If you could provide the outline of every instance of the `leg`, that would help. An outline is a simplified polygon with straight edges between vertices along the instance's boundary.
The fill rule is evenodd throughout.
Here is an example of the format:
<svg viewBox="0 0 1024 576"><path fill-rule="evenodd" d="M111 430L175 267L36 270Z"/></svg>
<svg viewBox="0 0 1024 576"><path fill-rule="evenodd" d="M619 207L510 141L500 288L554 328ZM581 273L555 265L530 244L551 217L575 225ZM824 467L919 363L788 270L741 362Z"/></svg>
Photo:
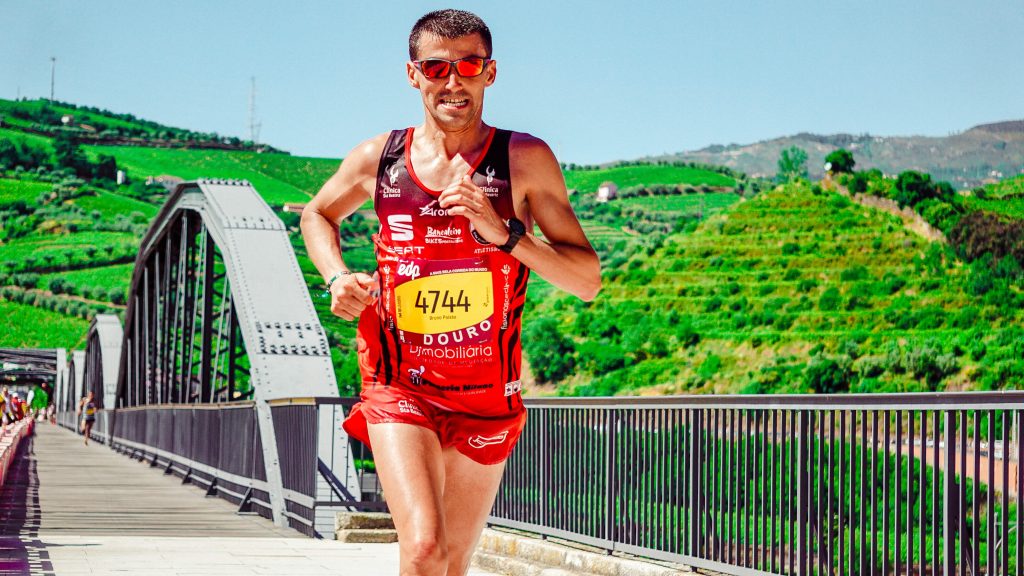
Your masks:
<svg viewBox="0 0 1024 576"><path fill-rule="evenodd" d="M493 465L478 464L452 447L443 451L445 467L444 501L446 530L448 541L448 567L447 576L464 576L467 572L474 552L492 506L505 468L505 462Z"/></svg>
<svg viewBox="0 0 1024 576"><path fill-rule="evenodd" d="M445 470L439 441L434 431L417 425L397 423L368 424L369 434L378 473L399 537L401 576L444 576L447 563L447 546L442 495L444 486Z"/></svg>

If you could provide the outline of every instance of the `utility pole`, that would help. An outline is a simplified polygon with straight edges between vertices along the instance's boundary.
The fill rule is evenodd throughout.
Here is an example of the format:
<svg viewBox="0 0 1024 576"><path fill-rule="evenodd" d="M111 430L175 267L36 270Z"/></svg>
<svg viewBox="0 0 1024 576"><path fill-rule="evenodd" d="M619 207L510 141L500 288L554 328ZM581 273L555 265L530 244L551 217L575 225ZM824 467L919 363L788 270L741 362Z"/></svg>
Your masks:
<svg viewBox="0 0 1024 576"><path fill-rule="evenodd" d="M250 138L254 149L258 149L258 141L261 124L256 121L255 107L256 87L254 75L251 79L251 88L249 104L249 116Z"/></svg>
<svg viewBox="0 0 1024 576"><path fill-rule="evenodd" d="M56 58L51 56L51 82L50 101L53 102L54 100L54 96L55 92L54 88L55 84L55 70Z"/></svg>

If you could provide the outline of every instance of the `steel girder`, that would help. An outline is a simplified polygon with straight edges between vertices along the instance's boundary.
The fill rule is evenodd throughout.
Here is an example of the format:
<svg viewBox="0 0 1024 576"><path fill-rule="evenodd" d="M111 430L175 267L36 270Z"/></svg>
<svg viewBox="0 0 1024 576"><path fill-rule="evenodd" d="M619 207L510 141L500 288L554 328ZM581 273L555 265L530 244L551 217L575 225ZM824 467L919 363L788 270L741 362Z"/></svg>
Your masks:
<svg viewBox="0 0 1024 576"><path fill-rule="evenodd" d="M68 374L68 383L65 398L64 410L74 412L78 409L78 400L84 396L84 388L83 384L84 380L85 362L86 354L84 350L73 350L69 361Z"/></svg>
<svg viewBox="0 0 1024 576"><path fill-rule="evenodd" d="M102 409L111 410L117 407L118 361L121 356L123 333L121 323L117 316L109 314L96 314L90 324L87 340L87 344L83 366L81 395L83 396L91 390L97 403Z"/></svg>
<svg viewBox="0 0 1024 576"><path fill-rule="evenodd" d="M121 353L116 397L118 408L165 403L205 403L255 399L274 522L285 525L282 479L269 400L338 395L327 337L318 319L283 223L247 181L202 180L180 184L166 202L142 242L134 268Z"/></svg>

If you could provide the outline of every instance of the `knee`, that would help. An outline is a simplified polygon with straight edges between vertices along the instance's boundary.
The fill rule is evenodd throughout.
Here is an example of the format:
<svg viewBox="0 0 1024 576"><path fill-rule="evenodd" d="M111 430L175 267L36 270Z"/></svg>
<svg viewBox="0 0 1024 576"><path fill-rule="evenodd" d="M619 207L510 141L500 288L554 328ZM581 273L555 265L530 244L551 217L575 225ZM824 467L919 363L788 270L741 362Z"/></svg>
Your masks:
<svg viewBox="0 0 1024 576"><path fill-rule="evenodd" d="M414 574L428 574L443 573L443 567L448 565L448 550L443 538L433 535L418 535L401 544L402 553L406 558L407 562L401 562L412 568Z"/></svg>

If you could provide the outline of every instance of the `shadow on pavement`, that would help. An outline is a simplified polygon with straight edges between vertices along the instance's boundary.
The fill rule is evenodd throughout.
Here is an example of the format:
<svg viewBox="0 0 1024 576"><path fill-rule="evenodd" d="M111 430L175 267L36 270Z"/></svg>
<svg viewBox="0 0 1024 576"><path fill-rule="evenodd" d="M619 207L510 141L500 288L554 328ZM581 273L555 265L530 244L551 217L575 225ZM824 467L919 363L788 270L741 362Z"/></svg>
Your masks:
<svg viewBox="0 0 1024 576"><path fill-rule="evenodd" d="M27 574L46 576L55 576L46 546L38 537L41 515L39 503L39 483L36 471L37 464L34 451L34 435L23 440L3 486L0 490L0 575Z"/></svg>

